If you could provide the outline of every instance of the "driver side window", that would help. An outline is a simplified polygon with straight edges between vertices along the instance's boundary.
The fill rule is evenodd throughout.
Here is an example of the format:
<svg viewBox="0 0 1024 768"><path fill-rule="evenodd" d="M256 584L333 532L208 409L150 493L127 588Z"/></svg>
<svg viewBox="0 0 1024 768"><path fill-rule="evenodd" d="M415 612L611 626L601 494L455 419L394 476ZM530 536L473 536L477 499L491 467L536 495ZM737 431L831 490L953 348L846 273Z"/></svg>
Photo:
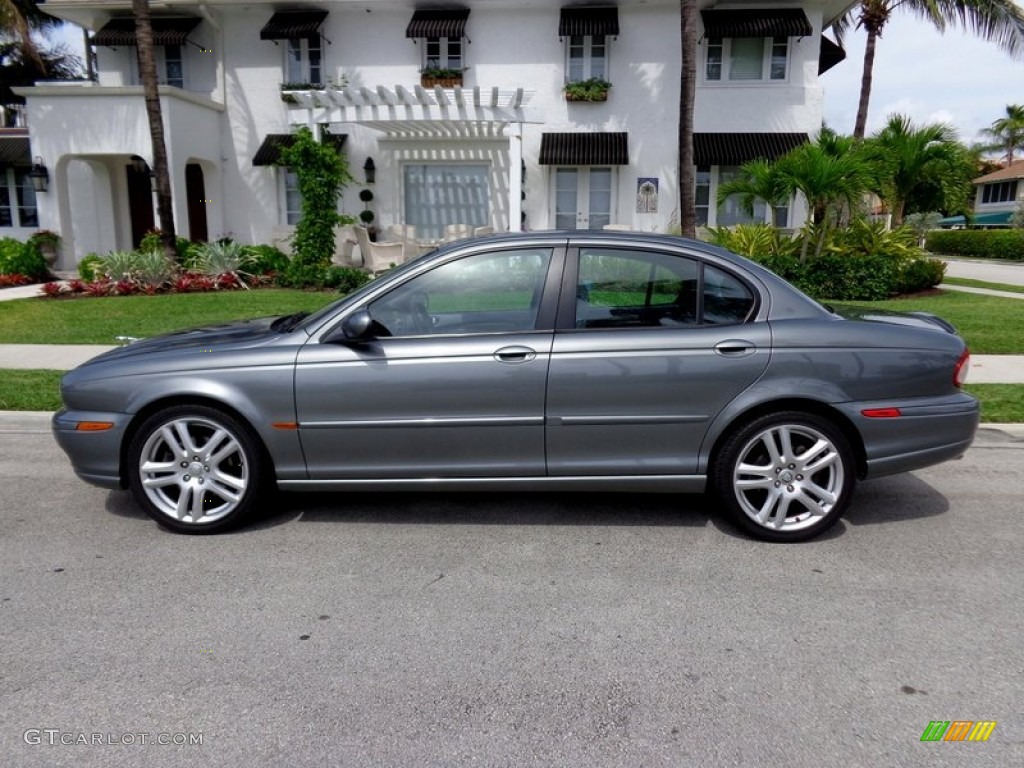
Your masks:
<svg viewBox="0 0 1024 768"><path fill-rule="evenodd" d="M551 248L481 253L443 264L404 283L368 306L371 316L390 336L410 336L523 332L535 329L544 284L551 258Z"/></svg>

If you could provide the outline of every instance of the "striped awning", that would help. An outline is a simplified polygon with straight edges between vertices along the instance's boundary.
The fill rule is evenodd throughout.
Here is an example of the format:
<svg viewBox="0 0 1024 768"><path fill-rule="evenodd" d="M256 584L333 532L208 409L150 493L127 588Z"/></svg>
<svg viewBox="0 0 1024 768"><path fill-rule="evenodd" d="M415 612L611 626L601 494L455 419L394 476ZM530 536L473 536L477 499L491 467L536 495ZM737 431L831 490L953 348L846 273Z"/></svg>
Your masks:
<svg viewBox="0 0 1024 768"><path fill-rule="evenodd" d="M757 159L773 160L810 140L806 133L694 133L695 166L723 165L736 166Z"/></svg>
<svg viewBox="0 0 1024 768"><path fill-rule="evenodd" d="M786 8L782 9L720 10L701 10L706 38L804 37L812 35L812 27L803 9Z"/></svg>
<svg viewBox="0 0 1024 768"><path fill-rule="evenodd" d="M459 39L465 37L465 26L470 12L469 9L452 9L448 10L416 10L406 29L406 38L438 38Z"/></svg>
<svg viewBox="0 0 1024 768"><path fill-rule="evenodd" d="M629 164L628 145L628 134L624 132L592 133L543 133L539 159L540 165L565 165L570 166L593 165L625 165Z"/></svg>
<svg viewBox="0 0 1024 768"><path fill-rule="evenodd" d="M264 139L253 158L252 162L253 166L273 166L279 164L281 150L293 146L295 138L294 134L268 134ZM347 138L347 134L330 134L324 137L324 142L333 145L336 150L340 152Z"/></svg>
<svg viewBox="0 0 1024 768"><path fill-rule="evenodd" d="M561 9L558 33L559 37L588 36L619 36L618 7L571 7Z"/></svg>
<svg viewBox="0 0 1024 768"><path fill-rule="evenodd" d="M329 11L317 10L289 10L274 13L270 19L260 31L260 40L285 40L306 38L318 35L320 26L327 16Z"/></svg>
<svg viewBox="0 0 1024 768"><path fill-rule="evenodd" d="M201 19L197 17L152 17L151 21L155 45L161 46L176 45L184 45L190 32L200 23ZM136 23L134 17L119 17L110 20L91 37L91 45L109 47L136 46Z"/></svg>
<svg viewBox="0 0 1024 768"><path fill-rule="evenodd" d="M846 58L846 52L842 47L823 35L822 34L819 53L819 65L818 74L820 75L827 71L841 62Z"/></svg>
<svg viewBox="0 0 1024 768"><path fill-rule="evenodd" d="M0 133L0 167L14 166L27 167L32 163L29 137L22 135L7 136Z"/></svg>

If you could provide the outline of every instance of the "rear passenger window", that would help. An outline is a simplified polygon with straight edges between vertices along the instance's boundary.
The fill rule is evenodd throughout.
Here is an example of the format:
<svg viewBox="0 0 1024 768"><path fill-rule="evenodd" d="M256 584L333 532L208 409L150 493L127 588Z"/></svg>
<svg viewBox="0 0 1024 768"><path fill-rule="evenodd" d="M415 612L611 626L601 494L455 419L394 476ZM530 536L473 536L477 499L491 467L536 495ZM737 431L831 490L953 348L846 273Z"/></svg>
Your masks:
<svg viewBox="0 0 1024 768"><path fill-rule="evenodd" d="M754 298L750 290L735 277L713 266L705 265L703 287L703 324L734 324L744 322L750 314L754 305Z"/></svg>

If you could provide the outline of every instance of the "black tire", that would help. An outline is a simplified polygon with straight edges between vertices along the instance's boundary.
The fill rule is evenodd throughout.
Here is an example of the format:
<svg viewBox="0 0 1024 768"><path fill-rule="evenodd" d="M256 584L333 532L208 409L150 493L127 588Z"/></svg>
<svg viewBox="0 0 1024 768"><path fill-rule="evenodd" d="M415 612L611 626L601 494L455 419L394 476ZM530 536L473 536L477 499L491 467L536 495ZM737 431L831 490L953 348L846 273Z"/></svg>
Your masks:
<svg viewBox="0 0 1024 768"><path fill-rule="evenodd" d="M176 532L188 534L209 534L221 532L238 524L252 513L269 481L269 464L261 444L248 425L226 412L205 405L179 405L160 411L147 418L136 432L129 445L126 469L130 488L138 504L160 525Z"/></svg>
<svg viewBox="0 0 1024 768"><path fill-rule="evenodd" d="M712 488L736 523L755 538L776 542L798 542L820 535L835 524L849 505L854 490L856 469L853 452L844 434L829 420L813 414L791 411L762 416L736 429L723 444L711 469Z"/></svg>

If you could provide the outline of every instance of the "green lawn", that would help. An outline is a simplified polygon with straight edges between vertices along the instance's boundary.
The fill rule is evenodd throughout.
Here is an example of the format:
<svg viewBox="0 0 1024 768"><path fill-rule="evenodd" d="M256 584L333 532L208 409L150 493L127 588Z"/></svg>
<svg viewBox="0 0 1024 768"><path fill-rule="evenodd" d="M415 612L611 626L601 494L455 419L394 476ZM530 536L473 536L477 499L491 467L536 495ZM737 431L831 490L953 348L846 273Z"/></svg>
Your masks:
<svg viewBox="0 0 1024 768"><path fill-rule="evenodd" d="M973 354L1024 354L1024 300L988 296L948 290L934 295L874 302L830 302L835 306L850 306L908 311L922 310L931 312L952 323L966 340Z"/></svg>
<svg viewBox="0 0 1024 768"><path fill-rule="evenodd" d="M947 277L943 279L943 284L957 285L967 287L980 288L1024 294L1024 286L1019 285L991 282L965 278Z"/></svg>
<svg viewBox="0 0 1024 768"><path fill-rule="evenodd" d="M312 292L282 289L261 289L248 291L227 291L213 293L66 299L28 299L0 302L0 343L53 344L115 344L117 335L143 337L194 326L264 316L287 314L299 311L313 311L339 296L334 292Z"/></svg>

